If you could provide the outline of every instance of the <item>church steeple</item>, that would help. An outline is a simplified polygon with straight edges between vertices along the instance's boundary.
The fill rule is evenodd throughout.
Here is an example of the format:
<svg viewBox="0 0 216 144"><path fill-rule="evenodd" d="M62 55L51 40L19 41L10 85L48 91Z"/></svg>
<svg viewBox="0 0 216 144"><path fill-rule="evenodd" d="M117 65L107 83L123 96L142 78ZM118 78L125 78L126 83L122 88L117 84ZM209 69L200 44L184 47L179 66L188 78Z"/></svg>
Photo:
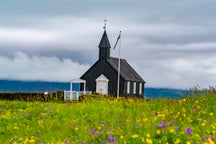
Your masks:
<svg viewBox="0 0 216 144"><path fill-rule="evenodd" d="M108 38L106 31L106 24L105 22L104 28L104 32L98 47L99 47L99 59L109 59L110 57L110 48L111 48Z"/></svg>

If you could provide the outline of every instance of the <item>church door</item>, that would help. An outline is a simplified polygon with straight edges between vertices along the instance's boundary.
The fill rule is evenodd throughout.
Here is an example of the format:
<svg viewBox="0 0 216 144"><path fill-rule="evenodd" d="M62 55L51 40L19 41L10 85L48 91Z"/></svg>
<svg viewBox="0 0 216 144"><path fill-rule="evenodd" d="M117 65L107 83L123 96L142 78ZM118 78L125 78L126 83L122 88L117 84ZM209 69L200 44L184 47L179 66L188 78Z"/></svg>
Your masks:
<svg viewBox="0 0 216 144"><path fill-rule="evenodd" d="M99 93L104 94L108 94L108 84L109 80L102 74L96 79L96 92Z"/></svg>

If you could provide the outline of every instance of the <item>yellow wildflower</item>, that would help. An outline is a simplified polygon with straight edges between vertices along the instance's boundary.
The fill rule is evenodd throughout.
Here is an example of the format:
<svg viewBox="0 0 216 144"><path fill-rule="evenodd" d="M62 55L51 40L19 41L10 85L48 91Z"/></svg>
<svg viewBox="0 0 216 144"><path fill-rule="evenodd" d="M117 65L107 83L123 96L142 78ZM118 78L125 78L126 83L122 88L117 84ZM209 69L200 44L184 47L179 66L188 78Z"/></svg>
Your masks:
<svg viewBox="0 0 216 144"><path fill-rule="evenodd" d="M129 102L132 103L135 101L133 99L129 99Z"/></svg>
<svg viewBox="0 0 216 144"><path fill-rule="evenodd" d="M214 141L210 138L208 138L208 140L209 144L215 144Z"/></svg>
<svg viewBox="0 0 216 144"><path fill-rule="evenodd" d="M139 118L135 120L137 121L135 122L140 122L142 120Z"/></svg>
<svg viewBox="0 0 216 144"><path fill-rule="evenodd" d="M191 144L191 142L189 141L187 141L186 144Z"/></svg>
<svg viewBox="0 0 216 144"><path fill-rule="evenodd" d="M161 134L161 130L157 130L156 132L159 136Z"/></svg>
<svg viewBox="0 0 216 144"><path fill-rule="evenodd" d="M199 134L195 134L196 137L199 138L200 138L200 135Z"/></svg>
<svg viewBox="0 0 216 144"><path fill-rule="evenodd" d="M29 140L27 137L23 143L26 144L30 141Z"/></svg>
<svg viewBox="0 0 216 144"><path fill-rule="evenodd" d="M78 130L80 129L77 127L75 127L76 132Z"/></svg>
<svg viewBox="0 0 216 144"><path fill-rule="evenodd" d="M123 139L125 137L121 135L120 138Z"/></svg>
<svg viewBox="0 0 216 144"><path fill-rule="evenodd" d="M23 141L23 138L21 137L20 136L19 141Z"/></svg>
<svg viewBox="0 0 216 144"><path fill-rule="evenodd" d="M16 126L15 125L13 129L16 130L19 128Z"/></svg>
<svg viewBox="0 0 216 144"><path fill-rule="evenodd" d="M170 133L174 133L176 131L174 129L170 129Z"/></svg>
<svg viewBox="0 0 216 144"><path fill-rule="evenodd" d="M136 134L135 134L131 136L133 137L131 138L138 138L140 136Z"/></svg>
<svg viewBox="0 0 216 144"><path fill-rule="evenodd" d="M147 138L146 141L147 144L152 144L153 142L151 139Z"/></svg>
<svg viewBox="0 0 216 144"><path fill-rule="evenodd" d="M149 138L151 137L150 134L145 135Z"/></svg>
<svg viewBox="0 0 216 144"><path fill-rule="evenodd" d="M148 118L143 118L142 121L144 122L148 121Z"/></svg>
<svg viewBox="0 0 216 144"><path fill-rule="evenodd" d="M30 143L35 143L35 140L34 139L30 139L29 142Z"/></svg>
<svg viewBox="0 0 216 144"><path fill-rule="evenodd" d="M178 138L177 138L174 143L175 144L179 144L180 143L180 139Z"/></svg>

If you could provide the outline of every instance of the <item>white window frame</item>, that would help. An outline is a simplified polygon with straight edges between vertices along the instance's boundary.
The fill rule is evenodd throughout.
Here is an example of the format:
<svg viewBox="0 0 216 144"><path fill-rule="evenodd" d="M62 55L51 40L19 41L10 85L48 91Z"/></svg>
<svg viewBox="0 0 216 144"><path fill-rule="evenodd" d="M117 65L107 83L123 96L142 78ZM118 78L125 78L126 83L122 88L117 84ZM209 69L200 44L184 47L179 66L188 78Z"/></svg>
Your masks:
<svg viewBox="0 0 216 144"><path fill-rule="evenodd" d="M127 94L131 93L130 92L130 81L128 81L127 84Z"/></svg>
<svg viewBox="0 0 216 144"><path fill-rule="evenodd" d="M133 93L136 94L136 82L134 82L133 85Z"/></svg>
<svg viewBox="0 0 216 144"><path fill-rule="evenodd" d="M142 83L139 83L139 94L142 94Z"/></svg>

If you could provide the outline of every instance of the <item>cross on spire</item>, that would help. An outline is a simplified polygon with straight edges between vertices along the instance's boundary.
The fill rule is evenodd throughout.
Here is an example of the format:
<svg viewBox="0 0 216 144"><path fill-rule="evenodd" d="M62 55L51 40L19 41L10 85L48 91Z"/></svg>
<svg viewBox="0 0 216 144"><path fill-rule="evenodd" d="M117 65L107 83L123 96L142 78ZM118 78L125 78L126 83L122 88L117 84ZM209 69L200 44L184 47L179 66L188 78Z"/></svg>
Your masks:
<svg viewBox="0 0 216 144"><path fill-rule="evenodd" d="M104 28L103 26L104 30L106 30L106 22L109 20L105 19L104 22Z"/></svg>

